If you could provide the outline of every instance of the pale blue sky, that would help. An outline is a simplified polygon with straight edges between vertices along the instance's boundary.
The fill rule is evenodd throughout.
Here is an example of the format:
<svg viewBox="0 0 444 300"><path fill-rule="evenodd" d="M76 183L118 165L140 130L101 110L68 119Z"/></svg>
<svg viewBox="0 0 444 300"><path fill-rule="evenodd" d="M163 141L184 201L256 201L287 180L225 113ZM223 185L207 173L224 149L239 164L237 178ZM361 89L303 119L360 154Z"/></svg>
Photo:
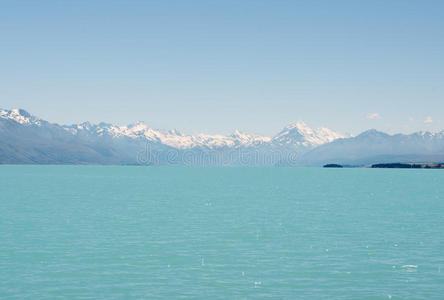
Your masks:
<svg viewBox="0 0 444 300"><path fill-rule="evenodd" d="M444 129L444 1L183 1L0 1L0 107L7 108L19 107L50 121L69 124L85 121L125 124L141 120L156 128L176 128L184 132L230 133L236 128L248 132L271 135L291 121L302 120L314 127L325 126L338 131L356 133L372 127L393 133ZM379 114L379 118L368 119L368 114ZM423 123L429 116L433 122Z"/></svg>

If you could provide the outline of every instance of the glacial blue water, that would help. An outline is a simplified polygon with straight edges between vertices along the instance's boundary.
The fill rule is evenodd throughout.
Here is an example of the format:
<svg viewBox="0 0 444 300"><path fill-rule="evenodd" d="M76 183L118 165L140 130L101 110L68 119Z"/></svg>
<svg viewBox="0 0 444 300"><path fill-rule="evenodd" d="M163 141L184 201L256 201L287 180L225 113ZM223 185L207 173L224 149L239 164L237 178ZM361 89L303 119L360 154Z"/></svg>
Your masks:
<svg viewBox="0 0 444 300"><path fill-rule="evenodd" d="M106 167L102 166L0 166L0 299L444 299L444 170L280 168Z"/></svg>

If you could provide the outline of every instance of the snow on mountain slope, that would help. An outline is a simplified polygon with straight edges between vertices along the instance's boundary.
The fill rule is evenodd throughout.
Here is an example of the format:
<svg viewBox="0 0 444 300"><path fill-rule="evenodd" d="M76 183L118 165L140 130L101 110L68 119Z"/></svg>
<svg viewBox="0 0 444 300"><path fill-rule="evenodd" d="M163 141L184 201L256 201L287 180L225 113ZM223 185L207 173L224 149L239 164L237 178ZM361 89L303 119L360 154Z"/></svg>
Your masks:
<svg viewBox="0 0 444 300"><path fill-rule="evenodd" d="M87 132L99 135L108 135L115 138L121 137L125 137L133 139L144 139L151 142L162 144L179 149L189 149L197 147L204 147L212 149L227 147L253 146L259 144L268 142L272 139L254 135L244 134L237 131L230 136L202 134L194 135L185 135L176 130L171 130L167 131L161 130L156 130L151 128L143 122L138 123L126 126L118 126L102 123L98 125L92 125L88 123L84 123L77 125L63 126L68 130L74 134L78 134Z"/></svg>
<svg viewBox="0 0 444 300"><path fill-rule="evenodd" d="M283 145L295 147L307 147L311 148L334 140L338 138L343 138L343 136L327 128L323 128L312 130L302 122L297 123L286 127L279 135L274 138L243 133L236 130L230 136L201 134L195 135L186 135L174 130L165 131L152 129L147 124L140 122L135 124L127 126L122 126L108 125L104 127L100 127L100 133L107 133L115 137L125 136L131 138L144 138L149 141L163 144L180 149L189 149L199 147L214 149L226 147L250 147L268 145ZM82 128L92 128L87 126L82 126Z"/></svg>
<svg viewBox="0 0 444 300"><path fill-rule="evenodd" d="M201 134L195 135L185 135L175 130L164 131L151 129L145 124L139 123L135 125L125 126L117 128L119 129L113 128L112 131L116 136L125 136L133 138L142 137L146 138L149 141L156 142L180 149L189 149L197 147L204 147L212 149L226 147L247 146L251 146L269 141L271 140L266 137L244 134L242 134L237 131L233 134L229 136Z"/></svg>
<svg viewBox="0 0 444 300"><path fill-rule="evenodd" d="M59 128L75 136L87 136L91 138L95 136L99 137L124 138L143 140L179 149L191 149L196 148L211 149L230 148L253 147L269 146L280 147L282 146L294 148L312 148L322 144L330 142L338 138L343 138L343 136L327 128L311 129L302 121L288 125L277 135L273 138L243 133L236 130L233 134L227 136L221 135L211 135L207 134L189 135L183 134L175 130L157 130L150 128L147 124L140 122L126 126L119 126L105 123L93 124L86 122L80 124L68 125L63 125L51 124L36 117L21 109L14 109L12 110L0 110L0 118L12 120L23 125L49 126Z"/></svg>
<svg viewBox="0 0 444 300"><path fill-rule="evenodd" d="M0 118L12 120L20 124L29 125L34 125L41 126L42 124L42 120L36 117L31 115L26 111L22 109L11 109L13 110L0 109Z"/></svg>
<svg viewBox="0 0 444 300"><path fill-rule="evenodd" d="M303 121L298 121L287 126L279 133L274 137L272 141L276 144L282 146L291 145L295 146L310 147L315 147L327 143L331 142L336 139L342 138L346 137L329 129L325 128L312 129L306 125Z"/></svg>

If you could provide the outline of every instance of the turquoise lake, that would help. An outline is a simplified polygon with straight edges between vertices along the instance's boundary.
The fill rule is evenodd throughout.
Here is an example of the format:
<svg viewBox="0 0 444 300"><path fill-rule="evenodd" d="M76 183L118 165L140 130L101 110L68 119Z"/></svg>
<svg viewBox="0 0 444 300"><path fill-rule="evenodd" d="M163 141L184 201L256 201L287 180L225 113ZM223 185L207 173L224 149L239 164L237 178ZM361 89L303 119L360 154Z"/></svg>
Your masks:
<svg viewBox="0 0 444 300"><path fill-rule="evenodd" d="M444 170L280 168L110 167L103 166L2 166L0 172L0 299L444 299Z"/></svg>

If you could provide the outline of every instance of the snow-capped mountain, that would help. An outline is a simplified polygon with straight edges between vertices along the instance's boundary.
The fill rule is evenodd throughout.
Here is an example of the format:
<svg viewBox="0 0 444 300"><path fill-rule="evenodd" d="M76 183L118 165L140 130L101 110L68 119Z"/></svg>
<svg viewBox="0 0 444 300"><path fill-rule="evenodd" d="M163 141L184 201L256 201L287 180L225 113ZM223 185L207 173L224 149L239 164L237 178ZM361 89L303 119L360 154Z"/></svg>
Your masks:
<svg viewBox="0 0 444 300"><path fill-rule="evenodd" d="M226 147L246 147L270 142L271 138L241 133L236 130L233 134L228 136L203 134L193 135L187 135L183 134L177 130L156 130L151 128L142 122L126 126L119 126L103 123L96 125L92 125L88 123L83 123L78 125L62 126L73 134L86 133L100 135L108 135L115 138L126 137L133 139L140 139L155 143L163 144L178 149L190 149L198 147L205 147L211 149Z"/></svg>
<svg viewBox="0 0 444 300"><path fill-rule="evenodd" d="M0 163L103 164L152 164L225 165L275 165L284 166L305 165L309 166L335 163L355 165L390 162L444 162L444 131L436 133L420 132L408 135L401 134L391 135L373 130L366 131L355 137L346 137L327 128L312 129L301 121L288 125L273 137L259 136L236 131L230 135L212 135L206 134L190 135L181 133L176 130L156 130L141 122L126 126L120 126L106 123L92 124L88 122L71 125L60 125L48 122L32 115L22 109L4 110L0 109Z"/></svg>
<svg viewBox="0 0 444 300"><path fill-rule="evenodd" d="M263 164L272 165L281 162L290 151L300 154L322 144L327 143L343 136L326 128L312 129L302 122L297 122L286 127L274 137L259 136L236 131L229 136L204 134L192 135L183 134L176 130L160 130L154 129L142 122L126 126L120 126L106 123L92 124L88 122L71 125L60 125L48 122L32 115L22 109L4 110L0 111L0 163L66 163L135 164L139 163L138 158L141 151L146 151L147 147L156 154L156 163L163 164L166 154L174 150L178 158L187 151L204 157L210 150L221 155L218 159L223 160L225 164L238 164L245 159L246 152L256 159L253 164ZM242 157L233 156L234 150L242 150ZM273 160L267 158L272 151L274 156Z"/></svg>
<svg viewBox="0 0 444 300"><path fill-rule="evenodd" d="M292 145L293 146L301 146L307 148L311 148L327 143L331 142L336 139L342 138L346 137L329 129L325 128L312 129L306 125L303 121L298 121L300 122L293 123L287 126L279 133L273 138L273 142L277 145L284 146Z"/></svg>
<svg viewBox="0 0 444 300"><path fill-rule="evenodd" d="M43 121L36 117L31 115L26 111L22 109L16 109L8 110L0 109L0 118L11 120L12 120L20 124L32 125L41 126Z"/></svg>
<svg viewBox="0 0 444 300"><path fill-rule="evenodd" d="M308 148L317 146L334 140L343 136L327 128L311 129L304 122L300 121L286 127L278 134L272 138L268 137L242 133L237 130L230 136L201 134L195 135L185 135L176 130L165 131L152 129L149 126L142 122L126 126L119 126L105 123L93 124L86 122L80 124L59 126L74 135L85 135L110 136L115 138L122 137L126 137L134 139L146 139L147 141L159 143L180 149L189 149L197 147L205 147L213 149L223 147L246 147L269 144L291 146ZM12 110L0 110L0 118L16 121L18 123L30 126L39 126L51 124L31 115L23 109L14 109Z"/></svg>

